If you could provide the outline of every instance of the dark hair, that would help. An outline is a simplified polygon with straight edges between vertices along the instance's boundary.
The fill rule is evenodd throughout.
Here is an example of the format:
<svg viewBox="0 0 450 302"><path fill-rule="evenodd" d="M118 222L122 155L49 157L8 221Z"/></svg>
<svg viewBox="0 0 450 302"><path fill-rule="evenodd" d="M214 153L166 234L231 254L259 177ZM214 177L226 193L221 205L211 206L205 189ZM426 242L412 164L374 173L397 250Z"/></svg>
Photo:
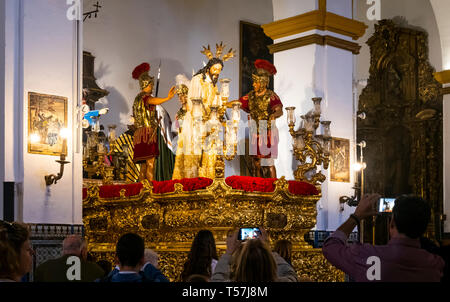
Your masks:
<svg viewBox="0 0 450 302"><path fill-rule="evenodd" d="M211 277L212 273L211 268L212 259L218 259L215 241L212 232L208 230L201 230L195 237L192 244L191 249L188 255L188 258L184 265L183 271L181 275L182 281L187 281L188 277L195 274L205 275L206 276Z"/></svg>
<svg viewBox="0 0 450 302"><path fill-rule="evenodd" d="M395 204L393 208L393 219L398 232L404 234L409 237L414 239L418 238L423 235L426 230L428 224L430 220L431 210L429 206L426 201L419 197L410 195L402 195L395 200Z"/></svg>
<svg viewBox="0 0 450 302"><path fill-rule="evenodd" d="M204 275L196 274L189 276L186 280L186 282L209 282L209 277Z"/></svg>
<svg viewBox="0 0 450 302"><path fill-rule="evenodd" d="M233 281L242 282L271 282L276 281L277 275L277 265L270 249L265 243L258 239L253 239L245 242L236 260L235 270L232 277Z"/></svg>
<svg viewBox="0 0 450 302"><path fill-rule="evenodd" d="M217 64L221 64L223 68L224 64L223 61L221 59L214 57L208 61L207 65L198 71L194 76L201 74L203 75L203 80L205 80L206 76L206 74L210 69L213 66Z"/></svg>
<svg viewBox="0 0 450 302"><path fill-rule="evenodd" d="M5 278L9 278L13 275L19 270L20 266L20 259L21 249L24 243L29 239L30 233L27 226L23 224L14 222L12 223L4 221L0 221L0 277Z"/></svg>
<svg viewBox="0 0 450 302"><path fill-rule="evenodd" d="M120 263L123 266L127 266L136 267L144 255L145 246L144 241L139 235L132 233L128 233L122 236L121 236L117 243L116 249L116 253Z"/></svg>
<svg viewBox="0 0 450 302"><path fill-rule="evenodd" d="M288 240L280 240L275 243L274 252L278 253L284 260L290 264L291 264L292 250L292 243Z"/></svg>
<svg viewBox="0 0 450 302"><path fill-rule="evenodd" d="M105 260L100 260L95 263L99 266L99 267L103 269L104 273L103 277L109 276L108 275L112 270L112 265L109 261Z"/></svg>

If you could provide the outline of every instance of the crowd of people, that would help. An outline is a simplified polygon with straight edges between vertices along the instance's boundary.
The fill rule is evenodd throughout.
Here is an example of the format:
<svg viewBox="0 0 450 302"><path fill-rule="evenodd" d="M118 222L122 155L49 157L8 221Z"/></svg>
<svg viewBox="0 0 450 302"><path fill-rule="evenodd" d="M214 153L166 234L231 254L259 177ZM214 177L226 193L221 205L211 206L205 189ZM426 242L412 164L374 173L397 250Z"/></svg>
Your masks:
<svg viewBox="0 0 450 302"><path fill-rule="evenodd" d="M444 248L440 248L422 237L426 230L431 214L430 207L423 199L412 196L402 196L396 199L390 225L390 242L383 246L375 246L370 244L348 243L348 236L359 223L372 215L379 196L374 194L362 198L353 214L324 243L323 254L329 262L347 274L350 280L358 282L376 281L387 282L436 282L448 280L448 254L443 253ZM290 282L313 281L304 276L298 276L292 265L292 243L287 240L276 241L272 250L266 229L260 228L260 234L257 239L239 240L239 229L229 232L226 241L226 252L219 258L213 234L210 230L200 230L194 239L182 271L177 281L182 282ZM168 278L161 272L157 252L145 248L144 238L134 233L127 233L120 237L116 246L116 262L114 267L107 261L101 260L96 263L89 257L86 244L80 235L69 235L63 242L63 256L42 263L34 271L34 282L64 282L68 281L93 282L169 282ZM34 252L31 247L29 229L25 224L0 221L0 282L18 282L31 271ZM78 272L68 270L75 262L78 266Z"/></svg>

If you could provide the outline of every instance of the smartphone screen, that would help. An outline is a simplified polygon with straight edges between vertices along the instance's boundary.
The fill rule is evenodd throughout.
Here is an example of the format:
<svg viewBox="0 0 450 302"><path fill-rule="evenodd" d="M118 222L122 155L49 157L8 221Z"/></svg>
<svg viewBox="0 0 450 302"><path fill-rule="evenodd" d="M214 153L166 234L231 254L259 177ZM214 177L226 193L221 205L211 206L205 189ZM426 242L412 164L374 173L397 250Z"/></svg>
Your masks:
<svg viewBox="0 0 450 302"><path fill-rule="evenodd" d="M387 212L392 212L395 202L395 198L380 198L379 202L379 206L378 210L380 213Z"/></svg>
<svg viewBox="0 0 450 302"><path fill-rule="evenodd" d="M244 241L250 239L257 239L260 235L261 233L259 228L240 228L239 233L239 240Z"/></svg>

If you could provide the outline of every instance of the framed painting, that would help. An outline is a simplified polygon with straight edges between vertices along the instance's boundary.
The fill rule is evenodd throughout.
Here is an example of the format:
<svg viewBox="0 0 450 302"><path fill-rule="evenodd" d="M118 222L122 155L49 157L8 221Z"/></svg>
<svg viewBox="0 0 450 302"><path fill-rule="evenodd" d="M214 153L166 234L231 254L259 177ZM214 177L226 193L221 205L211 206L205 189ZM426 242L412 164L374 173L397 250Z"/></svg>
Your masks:
<svg viewBox="0 0 450 302"><path fill-rule="evenodd" d="M28 97L29 101L28 112L28 152L30 153L46 155L60 155L62 151L67 154L67 145L65 145L65 150L63 150L63 139L61 138L60 131L68 126L67 115L67 111L68 101L65 97L29 92Z"/></svg>
<svg viewBox="0 0 450 302"><path fill-rule="evenodd" d="M273 63L273 55L269 51L268 46L273 44L273 40L266 35L260 25L242 21L240 21L240 47L239 80L239 97L248 94L253 89L252 82L252 75L255 71L254 62L258 59L264 59L272 63ZM248 140L247 138L246 147L246 155L240 155L240 176L247 176L251 175L250 170L249 163L251 163L248 148ZM273 79L270 80L269 88L273 90Z"/></svg>
<svg viewBox="0 0 450 302"><path fill-rule="evenodd" d="M331 142L330 165L330 180L337 182L350 182L350 143L349 139L337 138L333 137Z"/></svg>
<svg viewBox="0 0 450 302"><path fill-rule="evenodd" d="M273 55L269 51L268 46L273 44L273 40L266 35L260 25L242 21L240 21L240 75L239 98L252 90L252 74L255 70L254 65L255 60L260 59L264 59L272 63L273 63ZM273 90L273 80L271 79L269 88Z"/></svg>

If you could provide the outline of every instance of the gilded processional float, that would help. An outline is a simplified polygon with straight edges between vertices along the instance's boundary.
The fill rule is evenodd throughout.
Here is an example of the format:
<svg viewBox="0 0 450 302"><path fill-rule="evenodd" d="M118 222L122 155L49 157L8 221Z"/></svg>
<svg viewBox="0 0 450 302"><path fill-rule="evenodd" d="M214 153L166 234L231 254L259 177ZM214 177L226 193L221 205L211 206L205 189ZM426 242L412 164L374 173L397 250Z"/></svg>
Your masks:
<svg viewBox="0 0 450 302"><path fill-rule="evenodd" d="M83 191L83 217L90 253L99 260L104 259L114 264L115 245L121 234L134 231L145 239L146 247L154 250L159 254L161 271L173 281L178 281L185 261L195 235L202 229L211 230L214 234L219 255L225 252L227 233L239 227L263 227L269 232L271 244L281 239L291 240L293 246L292 263L299 276L305 276L315 281L343 281L345 275L326 261L320 249L315 249L305 241L305 236L316 224L316 203L321 197L321 184L325 179L319 168L327 169L331 138L329 121L320 121L320 98L313 99L314 109L302 116L301 126L295 130L295 107L286 108L288 125L293 139L294 155L298 163L295 180L277 179L274 160L277 156L278 136L275 120L283 115L281 99L268 86L269 80L276 72L276 67L266 60L255 60L253 78L253 90L238 100L230 101L230 79L218 79L224 63L235 55L232 49L223 56L224 44L217 44L214 55L209 46L202 49L209 61L190 81L183 75L176 76L177 85L171 88L166 99L153 96L154 78L149 75L150 67L146 62L137 66L132 73L134 79L139 81L141 90L133 104L133 123L127 132L116 138L115 128L111 126L109 135L99 135L98 126L87 132L84 156L84 167L88 178L97 175L100 181L86 179ZM165 155L170 140L158 114L158 106L174 97L176 93L182 105L176 116L178 139L174 163ZM234 159L241 151L239 137L243 129L248 127L250 146L252 176L232 176L225 178L225 161ZM242 109L249 114L249 123L242 123L240 113ZM315 134L321 124L322 134ZM169 179L162 177L170 170ZM105 139L99 143L94 141L100 137Z"/></svg>

